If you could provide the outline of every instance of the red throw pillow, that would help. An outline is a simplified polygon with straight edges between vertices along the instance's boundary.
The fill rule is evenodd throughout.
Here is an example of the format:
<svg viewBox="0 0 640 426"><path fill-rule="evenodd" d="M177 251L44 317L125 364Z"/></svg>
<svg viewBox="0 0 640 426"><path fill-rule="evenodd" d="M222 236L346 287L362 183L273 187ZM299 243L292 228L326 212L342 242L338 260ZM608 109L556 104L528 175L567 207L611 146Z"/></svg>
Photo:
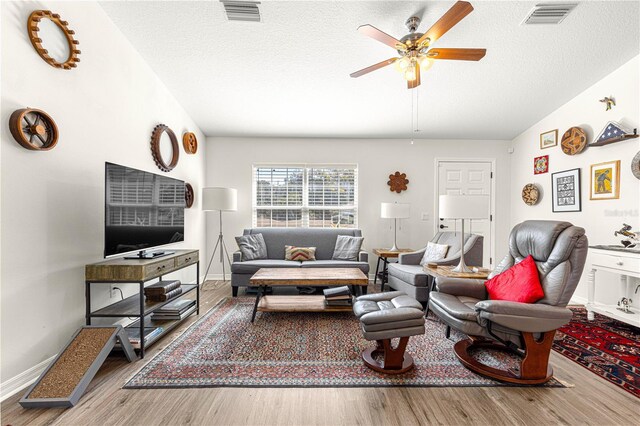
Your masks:
<svg viewBox="0 0 640 426"><path fill-rule="evenodd" d="M501 300L525 303L534 303L544 297L544 292L540 282L537 267L531 255L530 255L522 261L496 276L486 281L485 285L489 295L489 300Z"/></svg>

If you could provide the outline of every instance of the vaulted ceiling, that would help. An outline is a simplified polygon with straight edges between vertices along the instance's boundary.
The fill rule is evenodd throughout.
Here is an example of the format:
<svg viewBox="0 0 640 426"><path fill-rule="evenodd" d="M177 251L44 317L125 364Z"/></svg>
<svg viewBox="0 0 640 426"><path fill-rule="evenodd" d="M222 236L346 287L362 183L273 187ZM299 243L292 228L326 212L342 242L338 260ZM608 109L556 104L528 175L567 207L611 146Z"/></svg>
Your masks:
<svg viewBox="0 0 640 426"><path fill-rule="evenodd" d="M423 32L452 6L455 1L404 2L398 1L262 1L260 23L228 22L220 1L173 2L101 2L103 8L207 135L220 136L411 138L412 97L417 106L419 138L511 139L640 52L639 2L582 1L560 25L520 25L537 1L472 1L475 10L433 46L487 48L487 55L479 62L439 61L428 71L423 72L417 95L408 89L402 76L391 66L359 78L349 78L350 73L398 54L393 49L356 32L358 26L368 23L398 38L406 34L405 20L415 14L423 19L418 31Z"/></svg>

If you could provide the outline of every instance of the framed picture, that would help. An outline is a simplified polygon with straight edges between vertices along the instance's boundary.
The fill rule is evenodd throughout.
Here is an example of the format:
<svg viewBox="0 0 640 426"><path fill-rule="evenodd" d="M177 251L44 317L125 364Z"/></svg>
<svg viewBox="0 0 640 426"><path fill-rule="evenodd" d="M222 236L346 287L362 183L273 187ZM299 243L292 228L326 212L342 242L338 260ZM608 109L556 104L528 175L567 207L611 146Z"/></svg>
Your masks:
<svg viewBox="0 0 640 426"><path fill-rule="evenodd" d="M590 199L595 200L618 199L620 190L620 160L601 163L590 165Z"/></svg>
<svg viewBox="0 0 640 426"><path fill-rule="evenodd" d="M542 149L549 148L555 146L557 146L558 142L557 140L558 138L558 129L556 129L540 134L540 148Z"/></svg>
<svg viewBox="0 0 640 426"><path fill-rule="evenodd" d="M552 173L551 177L552 181L552 212L577 212L581 211L580 169L578 168L559 172Z"/></svg>
<svg viewBox="0 0 640 426"><path fill-rule="evenodd" d="M546 156L542 156L534 158L534 174L543 174L548 172L549 164L549 155L544 155Z"/></svg>

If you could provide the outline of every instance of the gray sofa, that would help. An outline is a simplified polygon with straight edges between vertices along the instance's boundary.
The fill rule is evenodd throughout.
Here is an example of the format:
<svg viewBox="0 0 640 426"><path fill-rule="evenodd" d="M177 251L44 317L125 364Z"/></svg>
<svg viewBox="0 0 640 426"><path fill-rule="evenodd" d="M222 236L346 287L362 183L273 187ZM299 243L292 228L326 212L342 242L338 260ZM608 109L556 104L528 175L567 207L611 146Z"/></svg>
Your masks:
<svg viewBox="0 0 640 426"><path fill-rule="evenodd" d="M267 247L267 255L268 259L260 260L243 261L241 251L233 252L233 261L231 267L231 281L233 296L237 296L239 286L249 286L249 278L261 268L340 268L349 267L358 268L366 274L369 272L368 253L361 250L357 261L350 261L332 260L333 253L338 235L361 237L363 233L358 229L332 228L253 228L244 230L243 235L262 234ZM303 262L285 260L285 245L305 247L316 247L316 260Z"/></svg>
<svg viewBox="0 0 640 426"><path fill-rule="evenodd" d="M395 290L401 291L421 302L428 302L429 294L433 280L424 270L420 262L427 247L418 251L399 254L398 263L392 263L388 265L388 285ZM460 234L455 232L438 232L430 242L449 245L449 249L445 258L435 262L440 265L458 265L460 258ZM464 255L466 264L470 266L481 266L483 261L483 236L474 234L465 234Z"/></svg>

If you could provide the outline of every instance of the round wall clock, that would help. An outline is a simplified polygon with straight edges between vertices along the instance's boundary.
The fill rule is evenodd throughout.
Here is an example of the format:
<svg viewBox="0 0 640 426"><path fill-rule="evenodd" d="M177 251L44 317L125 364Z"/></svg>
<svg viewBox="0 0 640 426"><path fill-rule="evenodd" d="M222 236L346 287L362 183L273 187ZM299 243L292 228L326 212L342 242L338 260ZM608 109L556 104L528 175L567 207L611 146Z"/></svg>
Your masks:
<svg viewBox="0 0 640 426"><path fill-rule="evenodd" d="M561 142L561 147L563 152L568 155L574 155L578 154L583 151L586 146L587 140L586 133L582 128L578 127L572 127L566 131L562 137Z"/></svg>
<svg viewBox="0 0 640 426"><path fill-rule="evenodd" d="M154 160L159 169L165 172L169 172L177 165L179 157L179 147L175 133L167 126L163 124L158 124L153 130L151 138L151 151ZM162 136L166 134L168 136L171 146L172 153L170 161L167 162L162 156L160 147Z"/></svg>
<svg viewBox="0 0 640 426"><path fill-rule="evenodd" d="M386 183L390 186L390 191L400 193L405 190L407 190L407 186L410 180L406 179L406 174L397 171L393 174L389 174L389 181Z"/></svg>
<svg viewBox="0 0 640 426"><path fill-rule="evenodd" d="M59 15L47 10L36 10L31 13L27 22L27 27L29 38L34 48L41 58L53 67L68 70L75 68L80 60L77 56L82 52L77 49L79 42L72 36L76 33L68 28L68 22L61 19ZM43 46L43 40L39 24L43 24L45 20L51 22L59 29L66 40L67 48L66 59L54 58L51 53Z"/></svg>
<svg viewBox="0 0 640 426"><path fill-rule="evenodd" d="M522 198L525 203L530 206L535 205L539 201L539 197L540 193L536 185L534 184L526 184L522 190Z"/></svg>
<svg viewBox="0 0 640 426"><path fill-rule="evenodd" d="M195 198L195 196L193 188L189 183L185 183L185 200L186 208L191 208L194 202Z"/></svg>
<svg viewBox="0 0 640 426"><path fill-rule="evenodd" d="M42 110L36 109L26 108L14 111L10 117L9 122L10 132L18 143L25 148L30 150L45 151L50 150L57 144L58 138L58 129L52 117Z"/></svg>
<svg viewBox="0 0 640 426"><path fill-rule="evenodd" d="M638 179L640 179L640 150L633 158L631 162L631 169L634 176Z"/></svg>
<svg viewBox="0 0 640 426"><path fill-rule="evenodd" d="M193 132L188 132L183 135L183 147L186 153L189 154L194 154L197 152L198 144L196 136Z"/></svg>

